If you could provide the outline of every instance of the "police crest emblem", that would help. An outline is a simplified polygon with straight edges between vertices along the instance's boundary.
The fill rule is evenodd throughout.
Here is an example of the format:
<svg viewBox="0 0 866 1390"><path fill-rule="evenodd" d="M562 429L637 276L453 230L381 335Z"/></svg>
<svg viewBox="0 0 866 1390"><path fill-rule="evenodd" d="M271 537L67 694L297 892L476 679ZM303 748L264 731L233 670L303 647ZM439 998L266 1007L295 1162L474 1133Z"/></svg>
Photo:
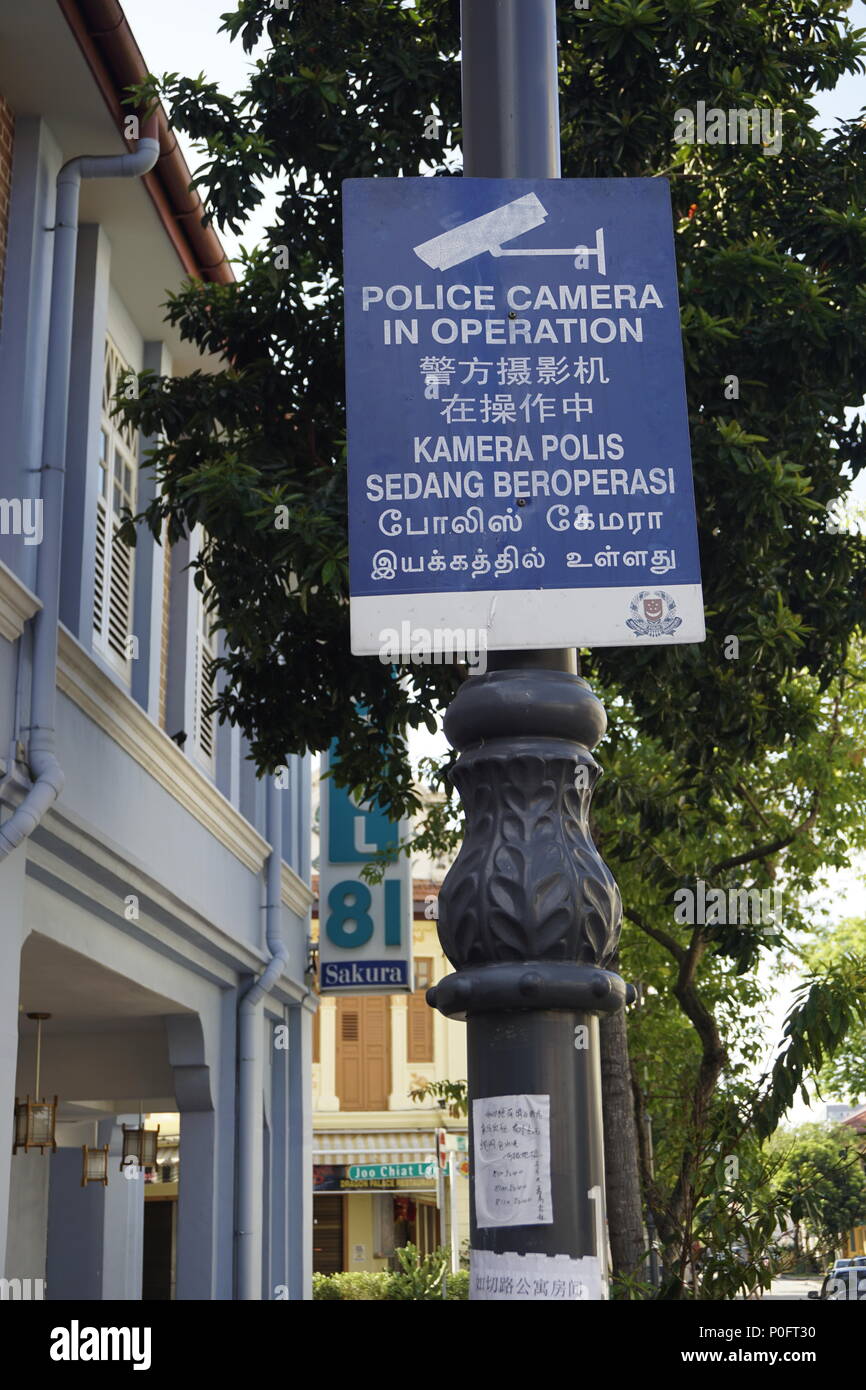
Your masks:
<svg viewBox="0 0 866 1390"><path fill-rule="evenodd" d="M662 590L644 590L635 595L630 604L631 617L626 621L626 626L638 637L658 637L673 634L682 624L682 619L676 616L676 601Z"/></svg>

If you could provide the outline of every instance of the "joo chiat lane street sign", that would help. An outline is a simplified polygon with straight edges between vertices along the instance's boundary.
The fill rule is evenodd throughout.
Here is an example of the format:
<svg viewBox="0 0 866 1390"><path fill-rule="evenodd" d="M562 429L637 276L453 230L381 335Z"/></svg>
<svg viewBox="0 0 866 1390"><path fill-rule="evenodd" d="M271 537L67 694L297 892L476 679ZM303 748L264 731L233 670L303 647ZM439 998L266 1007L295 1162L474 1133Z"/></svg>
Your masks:
<svg viewBox="0 0 866 1390"><path fill-rule="evenodd" d="M391 853L381 883L367 883L360 873L364 866L408 837L408 822L392 822L379 809L355 803L346 791L335 786L332 778L323 775L320 781L319 942L320 990L322 994L381 994L410 992L413 988L411 867L407 856ZM328 755L322 757L322 774L329 769Z"/></svg>
<svg viewBox="0 0 866 1390"><path fill-rule="evenodd" d="M348 1178L353 1181L403 1179L409 1178L432 1179L436 1177L436 1166L432 1163L410 1163L350 1165L348 1169Z"/></svg>
<svg viewBox="0 0 866 1390"><path fill-rule="evenodd" d="M420 657L444 630L468 632L467 647L641 646L704 640L704 630L669 189L664 179L518 180L443 178L348 180L344 185L345 299L348 410L352 648L354 653Z"/></svg>

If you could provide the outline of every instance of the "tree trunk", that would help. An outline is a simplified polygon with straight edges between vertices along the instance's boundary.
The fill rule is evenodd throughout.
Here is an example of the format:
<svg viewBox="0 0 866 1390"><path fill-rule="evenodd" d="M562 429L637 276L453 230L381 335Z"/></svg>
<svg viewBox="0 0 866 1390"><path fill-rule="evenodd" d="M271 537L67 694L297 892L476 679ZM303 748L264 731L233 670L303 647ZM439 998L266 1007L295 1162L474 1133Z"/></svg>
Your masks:
<svg viewBox="0 0 866 1390"><path fill-rule="evenodd" d="M602 1095L603 1101L606 1201L614 1278L641 1277L646 1242L644 1230L638 1160L638 1137L632 1096L625 1010L600 1018Z"/></svg>

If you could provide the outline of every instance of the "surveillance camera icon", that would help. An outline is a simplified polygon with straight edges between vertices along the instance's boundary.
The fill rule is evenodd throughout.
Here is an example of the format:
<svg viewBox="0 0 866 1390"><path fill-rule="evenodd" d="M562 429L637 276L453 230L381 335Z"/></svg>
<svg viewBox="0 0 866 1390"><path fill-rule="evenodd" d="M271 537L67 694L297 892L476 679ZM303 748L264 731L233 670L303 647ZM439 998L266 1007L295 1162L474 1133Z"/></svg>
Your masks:
<svg viewBox="0 0 866 1390"><path fill-rule="evenodd" d="M598 271L602 276L606 274L603 228L597 228L594 248L581 245L569 248L504 248L503 244L540 226L546 221L548 213L536 194L530 193L510 202L491 212L471 220L414 247L415 254L432 269L444 271L463 264L481 254L488 253L495 257L516 256L573 256L575 269L588 269L590 258L595 258Z"/></svg>

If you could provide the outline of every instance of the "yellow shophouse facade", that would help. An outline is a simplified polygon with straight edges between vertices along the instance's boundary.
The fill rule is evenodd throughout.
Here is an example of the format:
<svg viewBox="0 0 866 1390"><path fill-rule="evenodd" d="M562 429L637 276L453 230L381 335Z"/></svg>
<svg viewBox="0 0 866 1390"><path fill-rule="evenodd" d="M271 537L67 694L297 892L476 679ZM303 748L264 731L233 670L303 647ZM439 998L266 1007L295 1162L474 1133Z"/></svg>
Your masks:
<svg viewBox="0 0 866 1390"><path fill-rule="evenodd" d="M851 1229L845 1238L842 1252L845 1257L866 1256L866 1224L859 1224ZM857 1109L842 1122L860 1136L860 1144L866 1152L866 1105Z"/></svg>
<svg viewBox="0 0 866 1390"><path fill-rule="evenodd" d="M408 995L327 996L320 998L314 1037L313 1088L313 1271L329 1274L340 1270L383 1270L393 1266L396 1248L411 1242L425 1253L441 1245L462 1248L469 1238L467 1123L431 1098L415 1103L409 1093L427 1081L466 1079L465 1025L448 1020L427 1006L424 992L453 969L442 953L435 926L437 885L424 879L413 881L414 992ZM441 1146L450 1152L448 1176L441 1171L436 1160ZM435 1164L436 1177L419 1176L427 1164Z"/></svg>

